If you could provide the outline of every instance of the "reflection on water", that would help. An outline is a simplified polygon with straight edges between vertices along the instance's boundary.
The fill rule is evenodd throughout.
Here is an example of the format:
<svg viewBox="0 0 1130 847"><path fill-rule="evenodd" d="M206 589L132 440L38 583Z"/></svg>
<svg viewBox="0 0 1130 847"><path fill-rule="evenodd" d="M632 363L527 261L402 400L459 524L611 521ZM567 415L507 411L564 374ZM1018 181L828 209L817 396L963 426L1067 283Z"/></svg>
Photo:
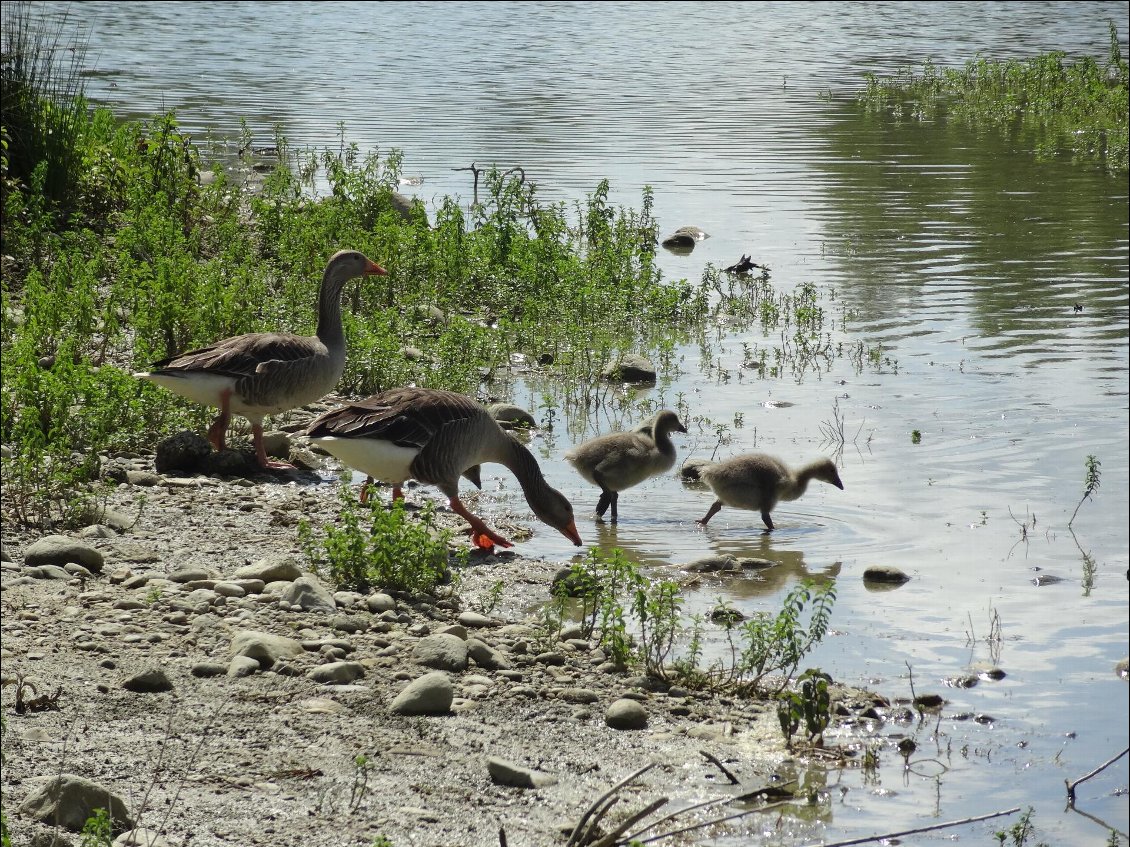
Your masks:
<svg viewBox="0 0 1130 847"><path fill-rule="evenodd" d="M136 117L176 108L183 128L230 154L243 118L259 146L273 143L276 123L294 146L337 146L340 129L363 150L401 148L410 192L432 206L444 195L471 198L470 163L521 166L546 200L578 201L607 176L614 202L638 205L643 185L655 188L655 213L664 234L694 224L712 235L688 253L658 252L666 278L693 278L746 256L771 268L771 285L783 294L809 282L821 292L828 357L761 372L746 365L748 351L763 352L772 367L793 330L724 326L709 350L685 344L651 391L592 390L603 402L531 438L551 484L572 498L585 542L666 572L708 554L770 560L776 565L730 581L704 575L685 596L688 611L707 611L719 597L749 613L773 610L797 579L836 580L833 632L805 663L892 696L909 695L909 667L919 690L940 690L942 680L990 659L1008 673L1001 682L945 691L948 707L934 724L910 727L921 751L909 768L888 748L871 774L804 772L831 796L805 838L858 836L1020 805L1035 805L1039 834L1053 843L1102 843L1105 830L1062 808L1063 777L1083 774L1127 744L1127 687L1111 670L1127 650L1128 479L1128 207L1126 182L1065 162L1038 163L1030 151L971 128L920 125L861 114L850 98L866 72L1055 50L1106 57L1108 18L1117 22L1126 55L1125 3L548 4L190 4L86 2L66 7L72 21L91 28L91 99ZM780 529L765 534L756 514L724 509L705 530L696 525L711 497L665 476L625 492L616 527L591 517L598 493L559 458L577 440L634 425L661 407L683 408L700 424L675 440L680 459L766 450L791 463L836 452L845 491L814 489L773 513ZM1086 810L1124 832L1129 828L1124 765L1087 785ZM490 466L477 509L525 508L511 477ZM545 422L545 400L561 402L555 387L518 373L511 396ZM1065 524L1078 503L1087 455L1100 459L1106 485L1080 510L1071 539ZM565 562L576 551L528 515L536 536L521 550ZM897 565L913 578L898 590L877 590L860 578L871 564ZM846 444L828 444L821 434L835 407L843 416ZM1002 640L985 643L991 614L1000 616ZM991 726L957 718L961 713L993 715ZM1033 586L1040 572L1064 578L1056 585Z"/></svg>

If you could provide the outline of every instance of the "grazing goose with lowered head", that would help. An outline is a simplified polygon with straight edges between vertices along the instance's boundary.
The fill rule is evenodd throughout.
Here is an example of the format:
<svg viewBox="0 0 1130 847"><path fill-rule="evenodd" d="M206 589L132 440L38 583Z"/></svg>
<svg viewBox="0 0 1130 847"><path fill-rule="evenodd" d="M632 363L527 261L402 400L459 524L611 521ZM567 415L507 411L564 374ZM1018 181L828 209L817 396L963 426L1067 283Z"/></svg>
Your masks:
<svg viewBox="0 0 1130 847"><path fill-rule="evenodd" d="M704 517L696 521L705 526L723 505L760 512L768 532L775 528L769 514L780 500L794 501L804 494L810 481L816 479L844 489L834 462L827 458L814 460L794 470L775 458L761 452L734 457L721 462L701 465L696 468L697 476L711 488L717 498ZM693 478L693 473L685 474Z"/></svg>
<svg viewBox="0 0 1130 847"><path fill-rule="evenodd" d="M670 437L671 432L688 432L675 413L670 410L662 410L645 424L631 431L608 434L591 439L575 447L565 454L565 459L571 463L585 480L600 487L601 493L595 512L601 518L611 506L611 520L614 524L618 519L617 507L619 492L671 469L675 461L675 448Z"/></svg>
<svg viewBox="0 0 1130 847"><path fill-rule="evenodd" d="M314 402L335 388L345 366L346 348L341 316L341 295L344 284L355 277L387 274L386 270L356 251L344 250L335 254L326 265L320 289L318 322L315 336L274 333L252 333L231 337L199 349L189 351L155 363L150 371L134 374L193 401L220 409L220 413L208 430L208 438L217 451L224 450L226 431L233 411L252 423L253 442L259 466L268 469L292 469L289 463L268 460L263 443L263 417Z"/></svg>
<svg viewBox="0 0 1130 847"><path fill-rule="evenodd" d="M403 497L401 487L408 478L436 486L449 500L451 509L470 523L472 541L478 548L489 549L495 544L511 548L512 543L495 532L465 507L458 497L458 481L461 474L475 482L481 462L497 462L509 468L518 479L527 502L539 519L558 530L577 546L582 544L568 499L548 485L533 455L517 440L502 429L483 406L466 395L433 389L407 387L388 390L323 414L310 425L306 433L310 440L349 466L393 485L393 499Z"/></svg>

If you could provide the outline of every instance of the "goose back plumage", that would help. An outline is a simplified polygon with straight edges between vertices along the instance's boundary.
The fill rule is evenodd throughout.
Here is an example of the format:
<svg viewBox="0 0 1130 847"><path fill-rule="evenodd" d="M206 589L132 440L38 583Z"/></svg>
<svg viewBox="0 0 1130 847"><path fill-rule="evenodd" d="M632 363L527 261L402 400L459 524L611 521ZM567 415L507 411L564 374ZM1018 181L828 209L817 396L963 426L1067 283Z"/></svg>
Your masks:
<svg viewBox="0 0 1130 847"><path fill-rule="evenodd" d="M435 486L449 498L453 509L471 523L473 531L505 546L511 546L468 511L458 498L458 480L461 475L476 482L479 465L488 461L503 464L514 473L533 512L542 520L579 545L571 505L563 495L548 485L535 458L519 441L503 430L480 403L465 395L441 390L408 387L388 390L327 412L311 423L306 432L312 441L353 468L394 486L394 495L408 478Z"/></svg>

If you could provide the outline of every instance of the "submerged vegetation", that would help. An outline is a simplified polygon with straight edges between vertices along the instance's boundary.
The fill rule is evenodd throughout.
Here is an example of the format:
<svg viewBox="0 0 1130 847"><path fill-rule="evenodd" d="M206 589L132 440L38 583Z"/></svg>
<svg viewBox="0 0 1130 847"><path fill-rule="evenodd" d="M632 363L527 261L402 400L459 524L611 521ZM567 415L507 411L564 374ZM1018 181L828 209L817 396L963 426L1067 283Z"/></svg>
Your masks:
<svg viewBox="0 0 1130 847"><path fill-rule="evenodd" d="M1125 173L1128 166L1128 95L1130 83L1127 60L1122 56L1115 24L1109 23L1110 45L1105 67L1089 56L1070 63L1060 51L1025 60L994 61L983 58L968 62L962 69L941 69L926 61L920 74L907 69L885 80L870 73L861 99L867 108L921 121L932 121L948 117L976 127L987 127L1018 136L1024 132L1032 138L1038 155L1045 158L1068 152L1077 160L1094 162L1112 173Z"/></svg>

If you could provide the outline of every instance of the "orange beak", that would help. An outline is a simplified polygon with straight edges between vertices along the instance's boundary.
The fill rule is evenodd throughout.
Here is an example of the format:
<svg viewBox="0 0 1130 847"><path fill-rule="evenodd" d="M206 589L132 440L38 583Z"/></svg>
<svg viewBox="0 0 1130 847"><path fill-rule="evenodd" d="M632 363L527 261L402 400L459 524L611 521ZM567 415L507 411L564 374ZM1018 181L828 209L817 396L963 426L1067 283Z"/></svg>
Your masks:
<svg viewBox="0 0 1130 847"><path fill-rule="evenodd" d="M583 543L575 524L575 521L571 521L568 525L560 530L575 546L582 546Z"/></svg>
<svg viewBox="0 0 1130 847"><path fill-rule="evenodd" d="M371 261L369 261L365 269L365 275L387 275L388 271L381 266Z"/></svg>

